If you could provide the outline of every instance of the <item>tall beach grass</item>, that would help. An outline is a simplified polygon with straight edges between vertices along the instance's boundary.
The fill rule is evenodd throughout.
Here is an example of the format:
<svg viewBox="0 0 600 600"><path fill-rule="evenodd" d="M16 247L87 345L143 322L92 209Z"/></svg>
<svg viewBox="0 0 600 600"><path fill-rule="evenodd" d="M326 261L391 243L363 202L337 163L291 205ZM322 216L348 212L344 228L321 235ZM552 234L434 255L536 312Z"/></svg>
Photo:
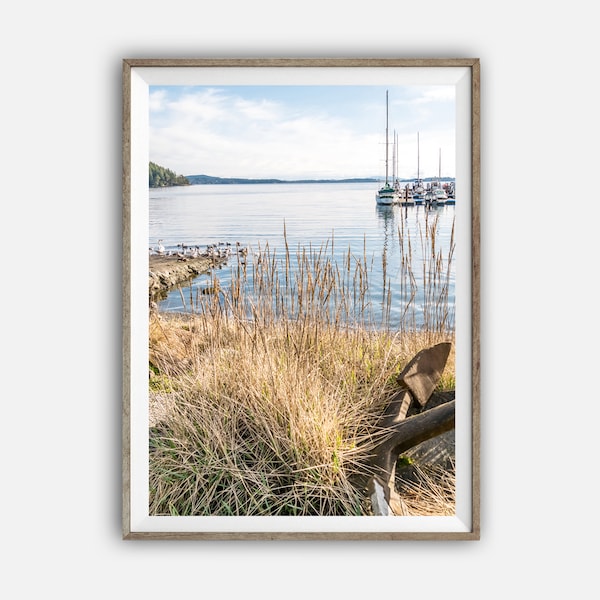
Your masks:
<svg viewBox="0 0 600 600"><path fill-rule="evenodd" d="M400 227L398 237L402 259L400 273L388 274L383 254L383 293L377 301L371 297L372 259L364 252L358 257L348 249L341 263L334 260L334 238L317 247L289 248L285 234L285 248L257 247L231 265L231 283L225 288L216 276L207 288L187 297L188 313L171 315L152 313L150 320L150 515L369 515L368 499L355 483L357 476L365 473L366 458L378 440L372 429L390 396L397 388L396 376L417 352L436 343L454 340L453 311L448 292L453 266L454 240L445 256L437 247L437 220L430 219L414 240ZM407 504L409 514L449 514L454 505L433 486L421 486L422 507L413 497ZM454 356L452 352L441 385L446 389L454 389ZM393 324L390 315L400 309L402 320ZM425 284L416 286L417 267Z"/></svg>

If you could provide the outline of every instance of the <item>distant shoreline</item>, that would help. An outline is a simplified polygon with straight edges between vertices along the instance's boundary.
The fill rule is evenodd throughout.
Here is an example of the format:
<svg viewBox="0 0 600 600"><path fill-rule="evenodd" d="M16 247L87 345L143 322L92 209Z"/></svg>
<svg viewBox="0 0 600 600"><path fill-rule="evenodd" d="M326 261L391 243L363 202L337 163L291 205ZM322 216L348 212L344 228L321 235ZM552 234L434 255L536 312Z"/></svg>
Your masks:
<svg viewBox="0 0 600 600"><path fill-rule="evenodd" d="M240 178L225 178L202 175L185 176L190 185L224 185L247 184L300 184L313 183L317 184L332 183L378 183L383 179L374 177L362 178L328 179L311 179L285 180L273 178L262 178L258 179ZM439 180L435 177L421 178L422 182L430 182ZM454 181L454 177L443 177L438 179L443 182ZM403 179L399 179L400 183L406 183L416 180L413 178ZM171 187L169 186L155 186L158 187ZM183 184L175 184L179 186Z"/></svg>
<svg viewBox="0 0 600 600"><path fill-rule="evenodd" d="M375 178L357 178L335 179L313 179L285 180L274 178L259 178L255 179L245 178L225 178L201 175L186 176L191 185L208 184L281 184L306 183L373 183L379 180Z"/></svg>

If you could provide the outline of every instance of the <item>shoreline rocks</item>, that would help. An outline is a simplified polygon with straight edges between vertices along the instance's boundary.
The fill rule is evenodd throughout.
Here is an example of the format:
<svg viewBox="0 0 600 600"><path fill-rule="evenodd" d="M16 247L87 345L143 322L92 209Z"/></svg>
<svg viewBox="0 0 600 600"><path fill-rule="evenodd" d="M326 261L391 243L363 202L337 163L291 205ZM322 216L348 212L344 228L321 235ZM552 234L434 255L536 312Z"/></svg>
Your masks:
<svg viewBox="0 0 600 600"><path fill-rule="evenodd" d="M222 265L225 261L225 259L214 258L203 256L196 258L187 258L183 260L176 257L150 256L149 269L149 293L151 298L166 292L177 285L190 280L201 274L208 273L213 268Z"/></svg>

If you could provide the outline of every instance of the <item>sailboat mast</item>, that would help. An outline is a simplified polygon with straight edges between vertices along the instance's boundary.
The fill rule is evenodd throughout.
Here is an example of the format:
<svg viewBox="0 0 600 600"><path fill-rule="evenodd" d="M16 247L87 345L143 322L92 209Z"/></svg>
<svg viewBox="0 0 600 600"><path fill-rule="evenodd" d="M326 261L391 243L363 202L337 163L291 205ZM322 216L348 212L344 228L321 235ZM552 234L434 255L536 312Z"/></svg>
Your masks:
<svg viewBox="0 0 600 600"><path fill-rule="evenodd" d="M417 144L418 148L417 163L417 180L420 180L420 155L419 136L419 131L417 134Z"/></svg>
<svg viewBox="0 0 600 600"><path fill-rule="evenodd" d="M388 96L389 92L390 91L386 90L386 160L385 164L386 168L386 176L385 181L387 187L388 184Z"/></svg>
<svg viewBox="0 0 600 600"><path fill-rule="evenodd" d="M395 182L397 175L397 150L396 146L397 140L397 135L395 130L394 129L393 138L393 142L392 165L392 181Z"/></svg>
<svg viewBox="0 0 600 600"><path fill-rule="evenodd" d="M396 178L399 178L399 152L398 139L398 135L396 132L396 137L395 141L396 147L396 162L395 166Z"/></svg>

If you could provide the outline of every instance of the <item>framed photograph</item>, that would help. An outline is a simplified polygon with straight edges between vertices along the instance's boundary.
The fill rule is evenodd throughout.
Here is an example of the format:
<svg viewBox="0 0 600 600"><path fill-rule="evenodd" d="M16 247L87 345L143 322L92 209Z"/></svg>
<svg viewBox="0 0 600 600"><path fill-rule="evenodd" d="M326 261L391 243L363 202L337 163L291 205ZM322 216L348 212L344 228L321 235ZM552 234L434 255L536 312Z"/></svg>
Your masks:
<svg viewBox="0 0 600 600"><path fill-rule="evenodd" d="M123 70L123 539L479 540L479 529L479 370L480 70L479 59L243 59L124 59Z"/></svg>

